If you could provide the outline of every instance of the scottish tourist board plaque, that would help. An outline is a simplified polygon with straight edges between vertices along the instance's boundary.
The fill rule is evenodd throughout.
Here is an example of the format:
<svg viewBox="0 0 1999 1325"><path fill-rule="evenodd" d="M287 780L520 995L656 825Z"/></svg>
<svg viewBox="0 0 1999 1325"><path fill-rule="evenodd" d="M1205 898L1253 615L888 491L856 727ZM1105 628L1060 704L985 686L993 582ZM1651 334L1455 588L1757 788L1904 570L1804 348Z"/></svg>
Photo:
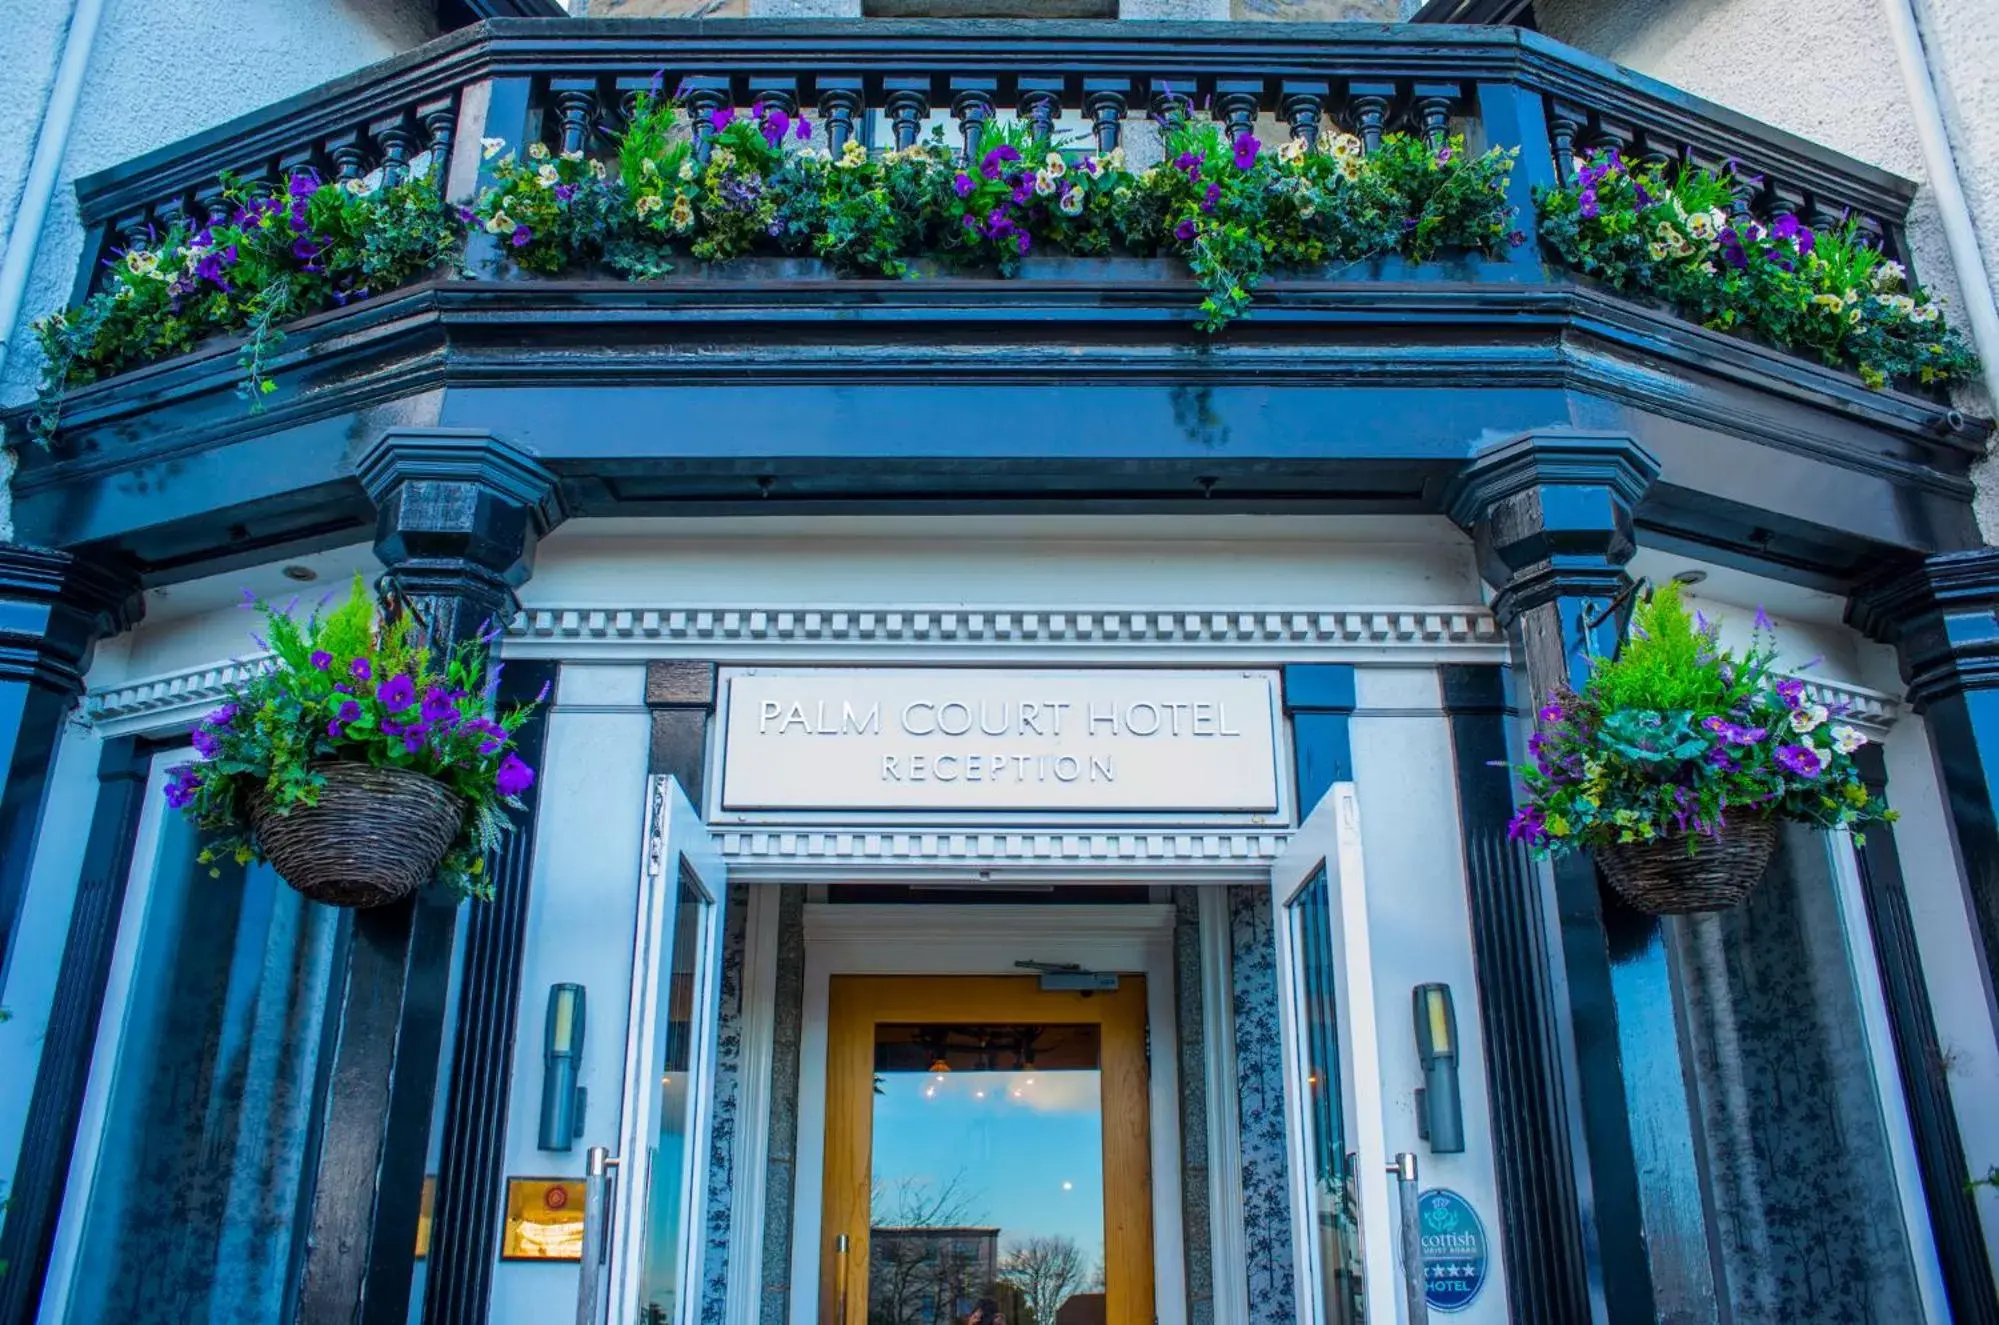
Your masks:
<svg viewBox="0 0 1999 1325"><path fill-rule="evenodd" d="M1419 1199L1420 1243L1426 1299L1432 1310L1456 1313L1469 1307L1478 1297L1487 1279L1489 1249L1483 1224L1470 1202L1452 1189L1436 1188L1423 1191Z"/></svg>
<svg viewBox="0 0 1999 1325"><path fill-rule="evenodd" d="M721 809L745 812L983 812L1276 814L1280 809L1276 676L1268 672L1123 669L1048 671L1009 669L899 668L858 670L756 668L728 676Z"/></svg>

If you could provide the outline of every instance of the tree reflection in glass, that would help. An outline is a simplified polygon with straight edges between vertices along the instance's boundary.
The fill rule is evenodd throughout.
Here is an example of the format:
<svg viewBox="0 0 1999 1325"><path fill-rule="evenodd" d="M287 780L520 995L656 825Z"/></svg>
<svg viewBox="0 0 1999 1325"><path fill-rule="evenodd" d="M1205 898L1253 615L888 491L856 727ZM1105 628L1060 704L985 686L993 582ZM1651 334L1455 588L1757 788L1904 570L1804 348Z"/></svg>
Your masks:
<svg viewBox="0 0 1999 1325"><path fill-rule="evenodd" d="M877 1028L868 1304L869 1325L1099 1325L1105 1319L1102 1084L1099 1028L1095 1026L882 1025Z"/></svg>

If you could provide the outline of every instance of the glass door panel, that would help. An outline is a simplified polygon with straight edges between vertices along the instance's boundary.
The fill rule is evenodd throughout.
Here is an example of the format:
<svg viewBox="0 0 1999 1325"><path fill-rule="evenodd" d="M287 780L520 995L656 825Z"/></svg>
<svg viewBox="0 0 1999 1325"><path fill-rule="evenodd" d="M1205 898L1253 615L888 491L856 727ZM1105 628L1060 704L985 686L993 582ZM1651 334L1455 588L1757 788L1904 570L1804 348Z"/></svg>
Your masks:
<svg viewBox="0 0 1999 1325"><path fill-rule="evenodd" d="M1272 867L1273 898L1278 918L1282 1027L1288 1066L1287 1099L1296 1209L1306 1212L1296 1233L1303 1325L1366 1325L1397 1320L1396 1227L1390 1212L1380 1060L1357 812L1351 783L1332 787Z"/></svg>
<svg viewBox="0 0 1999 1325"><path fill-rule="evenodd" d="M1104 1305L1104 1215L1101 1032L1099 1026L891 1024L876 1026L867 1320L870 1325L947 1325L969 1319L1054 1322L1062 1310L1100 1320Z"/></svg>
<svg viewBox="0 0 1999 1325"><path fill-rule="evenodd" d="M829 1006L825 1197L821 1236L821 1320L849 1325L1053 1325L1057 1322L1151 1325L1154 1309L1144 979L1126 975L1115 993L1044 993L1034 977L834 977Z"/></svg>
<svg viewBox="0 0 1999 1325"><path fill-rule="evenodd" d="M713 1070L725 877L718 851L677 782L657 778L648 838L647 871L641 889L610 1269L610 1320L616 1325L691 1325L698 1319L700 1271L696 1227L699 1196L706 1188L708 1097Z"/></svg>

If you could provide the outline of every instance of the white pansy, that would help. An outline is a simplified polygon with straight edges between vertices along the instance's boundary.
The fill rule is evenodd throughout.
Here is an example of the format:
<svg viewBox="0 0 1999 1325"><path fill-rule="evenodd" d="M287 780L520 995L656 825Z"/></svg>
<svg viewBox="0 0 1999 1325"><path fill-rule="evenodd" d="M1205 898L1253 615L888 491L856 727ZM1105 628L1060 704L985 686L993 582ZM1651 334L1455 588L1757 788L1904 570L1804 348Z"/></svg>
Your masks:
<svg viewBox="0 0 1999 1325"><path fill-rule="evenodd" d="M530 158L537 161L544 161L550 158L551 153L545 144L538 142L529 145L527 153Z"/></svg>
<svg viewBox="0 0 1999 1325"><path fill-rule="evenodd" d="M373 187L364 177L346 180L343 186L349 194L359 197L366 196L373 191Z"/></svg>
<svg viewBox="0 0 1999 1325"><path fill-rule="evenodd" d="M1817 760L1821 773L1831 764L1833 753L1831 748L1810 746L1810 749Z"/></svg>
<svg viewBox="0 0 1999 1325"><path fill-rule="evenodd" d="M1052 196L1056 191L1056 182L1045 169L1036 173L1034 183L1034 192L1039 196Z"/></svg>
<svg viewBox="0 0 1999 1325"><path fill-rule="evenodd" d="M1867 737L1852 727L1842 724L1835 724L1830 733L1834 748L1841 754L1850 754L1867 744Z"/></svg>
<svg viewBox="0 0 1999 1325"><path fill-rule="evenodd" d="M1067 167L1063 157L1059 152L1050 151L1046 155L1044 164L1045 172L1052 178L1060 178L1066 174Z"/></svg>
<svg viewBox="0 0 1999 1325"><path fill-rule="evenodd" d="M549 189L559 182L559 174L557 168L552 164L544 163L537 171L536 177L541 186Z"/></svg>
<svg viewBox="0 0 1999 1325"><path fill-rule="evenodd" d="M1795 710L1790 716L1790 724L1794 732L1805 733L1813 731L1825 722L1829 716L1829 710L1823 704L1811 704Z"/></svg>
<svg viewBox="0 0 1999 1325"><path fill-rule="evenodd" d="M506 143L505 139L498 137L485 137L480 140L482 154L482 158L489 160L498 155L505 147Z"/></svg>
<svg viewBox="0 0 1999 1325"><path fill-rule="evenodd" d="M1069 193L1063 196L1059 205L1061 211L1066 215L1073 216L1079 215L1084 209L1084 192L1080 189L1071 189Z"/></svg>

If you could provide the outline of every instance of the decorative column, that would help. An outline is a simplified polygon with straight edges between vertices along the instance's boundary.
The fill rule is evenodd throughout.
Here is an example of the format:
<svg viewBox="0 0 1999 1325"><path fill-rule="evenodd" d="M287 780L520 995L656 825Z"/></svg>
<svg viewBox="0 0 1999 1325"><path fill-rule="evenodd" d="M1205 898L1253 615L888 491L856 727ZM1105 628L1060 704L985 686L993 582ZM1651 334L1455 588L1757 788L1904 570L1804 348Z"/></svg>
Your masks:
<svg viewBox="0 0 1999 1325"><path fill-rule="evenodd" d="M1944 792L1988 974L1999 973L1999 796L1994 790L1999 775L1999 548L1934 555L1918 566L1860 591L1849 605L1847 621L1874 638L1895 645L1910 704L1924 716L1936 753Z"/></svg>
<svg viewBox="0 0 1999 1325"><path fill-rule="evenodd" d="M331 1014L327 1095L323 1102L296 1319L363 1325L401 1325L408 1320L414 1248L453 954L457 908L431 888L400 904L357 912L343 935L343 977ZM512 617L515 588L529 577L536 543L564 514L555 477L521 450L482 432L411 428L388 432L357 462L357 474L378 508L376 551L393 585L435 650L448 648ZM466 989L467 1003L486 997L487 991Z"/></svg>
<svg viewBox="0 0 1999 1325"><path fill-rule="evenodd" d="M64 553L0 543L0 779L0 924L0 995L4 992L61 725L81 696L92 650L98 640L131 628L144 609L136 579Z"/></svg>
<svg viewBox="0 0 1999 1325"><path fill-rule="evenodd" d="M1468 839L1469 892L1482 984L1480 1006L1494 1099L1495 1163L1510 1224L1507 1250L1516 1317L1562 1325L1590 1320L1589 1289L1578 1250L1593 1243L1612 1325L1714 1321L1718 1310L1699 1155L1680 1048L1668 949L1660 925L1605 895L1590 857L1569 857L1541 876L1493 843ZM1615 651L1623 623L1615 606L1631 585L1623 568L1635 551L1631 512L1659 472L1657 462L1626 435L1553 430L1521 437L1476 455L1446 492L1446 510L1475 537L1478 559L1533 704L1585 680L1592 658ZM1467 719L1498 702L1491 683L1460 677L1451 707ZM1492 737L1455 720L1461 759L1496 757ZM1594 1231L1586 1237L1578 1185L1564 1159L1571 1154L1587 1166ZM1570 1142L1567 1100L1572 1089L1580 1107L1580 1146ZM1578 1069L1569 1082L1558 1047L1566 1030ZM1558 953L1566 989L1566 1028L1551 964ZM1550 905L1556 914L1556 953L1542 948Z"/></svg>

